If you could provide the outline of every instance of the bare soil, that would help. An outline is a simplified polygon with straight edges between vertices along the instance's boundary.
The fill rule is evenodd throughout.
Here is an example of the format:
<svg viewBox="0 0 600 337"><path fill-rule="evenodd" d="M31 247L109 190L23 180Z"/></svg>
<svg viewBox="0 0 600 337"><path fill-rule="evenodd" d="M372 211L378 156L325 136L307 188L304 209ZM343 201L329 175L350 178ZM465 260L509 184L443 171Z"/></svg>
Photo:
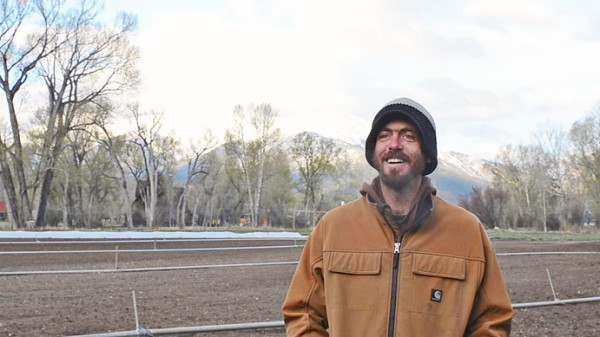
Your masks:
<svg viewBox="0 0 600 337"><path fill-rule="evenodd" d="M291 241L239 241L121 242L73 244L24 242L8 244L0 240L0 251L78 251L73 253L15 254L0 254L0 273L23 271L86 270L111 270L118 266L120 272L14 275L0 275L0 336L63 336L136 330L133 297L135 293L140 326L154 329L254 322L281 321L280 308L295 269L295 264L252 266L224 266L230 264L274 262L293 262L299 259L302 247L256 248L262 246L279 246L294 245ZM549 272L557 298L564 299L600 296L600 254L501 256L510 252L572 252L585 251L600 252L600 242L538 242L494 241L512 303L547 301L554 299L548 276ZM512 336L600 336L600 302L516 309ZM286 336L282 327L269 329L198 333L194 336ZM217 268L124 272L132 268L195 266L200 265L224 265ZM160 251L169 248L203 248L255 246L255 249L203 251ZM156 249L156 251L127 252L128 249Z"/></svg>

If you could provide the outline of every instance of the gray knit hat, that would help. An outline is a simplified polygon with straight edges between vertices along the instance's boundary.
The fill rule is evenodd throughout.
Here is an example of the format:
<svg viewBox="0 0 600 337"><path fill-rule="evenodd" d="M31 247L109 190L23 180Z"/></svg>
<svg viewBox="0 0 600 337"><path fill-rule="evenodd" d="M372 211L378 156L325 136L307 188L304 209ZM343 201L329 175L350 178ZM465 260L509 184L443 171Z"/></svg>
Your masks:
<svg viewBox="0 0 600 337"><path fill-rule="evenodd" d="M388 103L378 112L373 121L370 133L366 141L365 152L366 158L370 165L375 168L373 161L373 154L377 136L381 128L387 123L393 120L405 120L412 124L416 129L421 143L421 148L426 158L430 159L431 163L426 163L423 175L427 175L434 171L437 166L437 149L436 130L434 120L428 111L420 104L408 98L399 98Z"/></svg>

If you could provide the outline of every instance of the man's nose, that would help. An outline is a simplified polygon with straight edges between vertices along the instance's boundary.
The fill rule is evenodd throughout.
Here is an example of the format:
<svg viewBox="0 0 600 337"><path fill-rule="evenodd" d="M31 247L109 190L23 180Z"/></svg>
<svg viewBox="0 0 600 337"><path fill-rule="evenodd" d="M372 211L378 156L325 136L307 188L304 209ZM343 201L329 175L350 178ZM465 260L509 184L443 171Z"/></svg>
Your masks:
<svg viewBox="0 0 600 337"><path fill-rule="evenodd" d="M389 145L389 149L401 149L402 147L402 143L400 137L400 135L396 134L394 135L392 135Z"/></svg>

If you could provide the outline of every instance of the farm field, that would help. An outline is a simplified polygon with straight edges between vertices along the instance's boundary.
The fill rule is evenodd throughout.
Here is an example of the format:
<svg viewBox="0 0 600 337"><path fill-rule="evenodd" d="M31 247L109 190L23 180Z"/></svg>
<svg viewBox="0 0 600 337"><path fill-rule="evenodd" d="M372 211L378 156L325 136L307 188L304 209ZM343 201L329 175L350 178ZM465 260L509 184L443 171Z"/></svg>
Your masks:
<svg viewBox="0 0 600 337"><path fill-rule="evenodd" d="M196 240L156 241L116 240L80 243L46 240L42 241L2 239L0 243L0 308L0 336L66 336L136 330L136 310L140 326L153 329L241 323L281 321L280 308L302 249L303 240ZM548 276L549 272L557 299L600 297L600 254L540 255L502 255L517 252L600 252L600 241L583 242L551 241L542 242L493 240L513 303L548 301L554 299ZM512 336L600 336L600 302L585 303L516 309ZM197 333L193 336L285 336L284 328ZM60 270L93 270L99 272L89 273L7 274L25 271L55 271ZM133 271L138 268L155 268L159 267L181 267L171 270ZM6 254L14 251L45 251L41 254ZM213 268L187 268L187 266L218 265ZM252 265L232 266L253 263L263 263L257 266ZM120 272L110 272L117 266ZM68 250L72 253L53 253ZM137 306L133 304L134 292Z"/></svg>

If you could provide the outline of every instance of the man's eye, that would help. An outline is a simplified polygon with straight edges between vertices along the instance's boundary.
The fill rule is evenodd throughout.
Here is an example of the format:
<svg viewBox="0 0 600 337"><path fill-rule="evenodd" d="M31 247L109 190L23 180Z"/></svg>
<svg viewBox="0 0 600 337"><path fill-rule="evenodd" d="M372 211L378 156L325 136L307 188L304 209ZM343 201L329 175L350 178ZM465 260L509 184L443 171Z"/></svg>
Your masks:
<svg viewBox="0 0 600 337"><path fill-rule="evenodd" d="M411 133L407 133L403 134L402 138L407 141L413 142L417 139L415 134Z"/></svg>
<svg viewBox="0 0 600 337"><path fill-rule="evenodd" d="M389 136L390 135L386 133L382 133L381 135L380 133L377 139L380 140L387 139Z"/></svg>

